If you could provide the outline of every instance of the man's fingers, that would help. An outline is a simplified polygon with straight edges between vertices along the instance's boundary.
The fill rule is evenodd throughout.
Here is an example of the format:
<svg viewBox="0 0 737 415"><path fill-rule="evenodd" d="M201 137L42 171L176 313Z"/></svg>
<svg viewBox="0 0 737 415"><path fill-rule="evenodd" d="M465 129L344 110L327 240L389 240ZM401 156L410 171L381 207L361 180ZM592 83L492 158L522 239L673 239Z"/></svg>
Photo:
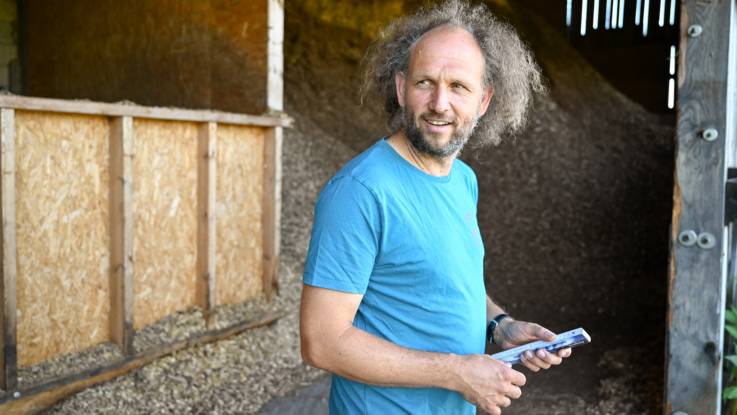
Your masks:
<svg viewBox="0 0 737 415"><path fill-rule="evenodd" d="M557 353L549 353L543 349L539 349L534 352L530 351L525 352L521 357L521 363L530 370L537 373L541 369L548 369L554 365L560 365L564 358L571 356L571 348L560 349Z"/></svg>
<svg viewBox="0 0 737 415"><path fill-rule="evenodd" d="M521 360L521 361L525 367L533 372L537 372L541 369L540 368L527 360L523 357Z"/></svg>
<svg viewBox="0 0 737 415"><path fill-rule="evenodd" d="M512 399L517 399L521 398L522 392L520 388L513 385L511 385L504 391L504 395Z"/></svg>
<svg viewBox="0 0 737 415"><path fill-rule="evenodd" d="M537 324L530 323L530 328L534 337L546 341L554 341L556 336L553 332Z"/></svg>
<svg viewBox="0 0 737 415"><path fill-rule="evenodd" d="M521 356L521 363L526 367L533 372L537 372L541 369L529 360L533 359L532 358L528 358L526 353Z"/></svg>
<svg viewBox="0 0 737 415"><path fill-rule="evenodd" d="M529 368L531 366L536 368L539 370L540 368L545 369L550 368L551 364L547 360L546 362L547 356L539 352L544 352L544 350L539 350L534 353L531 351L526 352L523 356L525 359L527 364L525 365ZM538 370L530 369L536 372ZM556 355L556 359L559 359Z"/></svg>
<svg viewBox="0 0 737 415"><path fill-rule="evenodd" d="M511 404L511 400L507 397L503 395L499 395L495 400L495 403L498 407L503 408L509 407Z"/></svg>
<svg viewBox="0 0 737 415"><path fill-rule="evenodd" d="M526 377L522 373L508 367L505 374L505 378L513 384L517 386L523 386L526 382Z"/></svg>
<svg viewBox="0 0 737 415"><path fill-rule="evenodd" d="M566 348L558 351L557 355L562 358L566 358L571 356L572 352L572 349L570 348Z"/></svg>
<svg viewBox="0 0 737 415"><path fill-rule="evenodd" d="M551 364L542 359L538 358L540 357L535 357L533 363L535 365L542 369L549 369L551 366Z"/></svg>
<svg viewBox="0 0 737 415"><path fill-rule="evenodd" d="M541 349L536 352L536 355L546 363L549 365L558 365L562 362L562 358L555 354L550 353L542 349Z"/></svg>

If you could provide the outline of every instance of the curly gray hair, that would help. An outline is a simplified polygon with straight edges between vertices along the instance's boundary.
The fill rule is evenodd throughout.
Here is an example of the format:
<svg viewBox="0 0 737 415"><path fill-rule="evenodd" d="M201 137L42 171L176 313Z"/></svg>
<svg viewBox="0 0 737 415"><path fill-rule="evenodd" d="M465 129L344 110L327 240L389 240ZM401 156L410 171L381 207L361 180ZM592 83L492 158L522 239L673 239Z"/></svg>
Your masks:
<svg viewBox="0 0 737 415"><path fill-rule="evenodd" d="M408 71L412 48L425 33L439 26L452 26L464 29L473 35L483 53L485 64L484 84L493 86L494 94L488 110L479 120L473 135L472 143L479 146L500 143L503 135L512 135L520 131L525 124L534 93L544 93L540 70L531 53L510 25L497 20L483 4L472 5L464 0L449 0L433 7L421 9L413 15L394 21L382 31L377 41L370 46L365 57L365 66L362 96L374 95L382 100L388 116L388 126L393 133L402 127L402 109L398 102L395 85L395 74Z"/></svg>

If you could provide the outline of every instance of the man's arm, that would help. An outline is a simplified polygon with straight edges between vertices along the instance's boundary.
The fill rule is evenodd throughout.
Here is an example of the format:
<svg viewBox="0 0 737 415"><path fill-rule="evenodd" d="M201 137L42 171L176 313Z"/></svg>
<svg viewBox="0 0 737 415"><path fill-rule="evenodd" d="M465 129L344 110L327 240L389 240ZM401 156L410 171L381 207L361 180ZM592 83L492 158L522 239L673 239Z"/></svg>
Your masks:
<svg viewBox="0 0 737 415"><path fill-rule="evenodd" d="M520 388L525 382L524 375L487 355L460 355L426 352L404 348L354 327L353 320L362 298L361 294L352 294L304 285L302 295L300 324L302 356L308 364L359 382L387 386L418 387L437 387L456 391L462 394L466 400L475 404L491 414L500 414L501 410L522 394Z"/></svg>
<svg viewBox="0 0 737 415"><path fill-rule="evenodd" d="M523 345L536 340L551 341L555 340L555 334L549 330L537 324L514 320L511 316L503 319L494 331L493 336L495 343L503 349L507 349ZM521 358L521 363L533 372L537 372L541 369L547 369L554 365L561 365L563 358L571 356L571 349L567 348L558 351L556 354L550 353L543 349L537 350L534 354L530 351L526 352ZM487 324L495 317L501 314L505 314L504 310L493 302L487 295Z"/></svg>
<svg viewBox="0 0 737 415"><path fill-rule="evenodd" d="M503 314L507 313L499 306L495 304L491 298L487 294L486 300L487 316L486 320L487 324L496 316Z"/></svg>

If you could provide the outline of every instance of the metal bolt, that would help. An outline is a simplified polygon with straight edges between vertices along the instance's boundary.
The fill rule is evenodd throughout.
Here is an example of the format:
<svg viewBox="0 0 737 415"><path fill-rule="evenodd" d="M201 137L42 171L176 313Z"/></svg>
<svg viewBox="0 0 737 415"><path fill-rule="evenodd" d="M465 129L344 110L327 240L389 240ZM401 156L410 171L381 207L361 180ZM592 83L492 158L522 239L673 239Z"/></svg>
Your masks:
<svg viewBox="0 0 737 415"><path fill-rule="evenodd" d="M718 351L715 342L710 341L705 344L703 350L707 357L711 362L714 366L720 362L720 352Z"/></svg>
<svg viewBox="0 0 737 415"><path fill-rule="evenodd" d="M693 246L697 241L698 237L695 231L691 230L685 230L680 233L678 237L678 241L684 246Z"/></svg>
<svg viewBox="0 0 737 415"><path fill-rule="evenodd" d="M716 244L716 238L712 234L705 232L702 233L698 235L697 245L703 249L709 249L713 248Z"/></svg>
<svg viewBox="0 0 737 415"><path fill-rule="evenodd" d="M695 24L688 27L688 35L691 37L697 37L701 35L703 31L703 30L702 26Z"/></svg>
<svg viewBox="0 0 737 415"><path fill-rule="evenodd" d="M702 138L707 141L711 142L717 139L719 135L717 130L714 128L708 128L702 132Z"/></svg>

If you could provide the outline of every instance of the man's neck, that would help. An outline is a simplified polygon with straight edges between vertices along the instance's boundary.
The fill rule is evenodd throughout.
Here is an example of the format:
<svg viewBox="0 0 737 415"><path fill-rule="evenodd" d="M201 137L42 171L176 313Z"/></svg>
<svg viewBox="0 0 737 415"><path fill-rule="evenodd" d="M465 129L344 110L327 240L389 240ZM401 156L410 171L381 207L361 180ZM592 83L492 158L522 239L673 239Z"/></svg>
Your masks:
<svg viewBox="0 0 737 415"><path fill-rule="evenodd" d="M400 130L388 138L387 141L394 149L401 156L411 164L420 170L433 176L443 177L449 174L458 152L444 158L438 158L418 151L411 143L402 130Z"/></svg>

